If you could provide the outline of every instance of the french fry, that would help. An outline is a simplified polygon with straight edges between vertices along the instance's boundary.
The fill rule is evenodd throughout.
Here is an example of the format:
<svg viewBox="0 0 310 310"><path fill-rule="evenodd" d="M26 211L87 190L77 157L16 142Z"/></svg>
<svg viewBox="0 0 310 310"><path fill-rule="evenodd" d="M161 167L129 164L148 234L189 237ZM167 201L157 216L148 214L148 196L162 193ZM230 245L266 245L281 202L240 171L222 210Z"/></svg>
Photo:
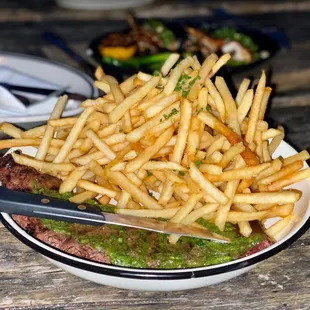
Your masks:
<svg viewBox="0 0 310 310"><path fill-rule="evenodd" d="M227 182L224 192L225 196L229 198L226 204L219 205L214 222L217 227L222 231L224 231L226 220L227 222L227 217L230 210L232 204L232 200L237 190L239 184L239 180L232 180L234 181ZM243 158L238 158L234 164L234 168L239 171L245 165L243 160L241 159Z"/></svg>
<svg viewBox="0 0 310 310"><path fill-rule="evenodd" d="M238 106L237 112L238 116L238 121L240 125L244 120L248 113L251 107L253 101L254 93L253 89L250 89L246 91L246 92L242 99L242 100Z"/></svg>
<svg viewBox="0 0 310 310"><path fill-rule="evenodd" d="M278 130L282 131L282 134L280 135L275 136L272 140L269 145L269 152L271 156L280 144L284 137L284 128L282 126L278 126Z"/></svg>
<svg viewBox="0 0 310 310"><path fill-rule="evenodd" d="M234 145L230 147L231 148L224 153L222 158L218 165L219 166L223 168L226 168L228 165L234 158L245 150L245 148L242 142L239 143Z"/></svg>
<svg viewBox="0 0 310 310"><path fill-rule="evenodd" d="M62 182L59 188L59 193L62 194L64 193L73 191L73 190L76 186L78 182L84 175L87 169L87 167L82 167L82 169L80 169L78 168L72 171L71 172L68 177L64 182Z"/></svg>
<svg viewBox="0 0 310 310"><path fill-rule="evenodd" d="M266 131L262 132L262 140L267 140L275 137L282 134L282 131L275 129L271 128Z"/></svg>
<svg viewBox="0 0 310 310"><path fill-rule="evenodd" d="M173 134L174 130L173 128L168 128L163 134L159 136L154 144L154 145L148 147L141 153L135 158L128 163L125 169L126 173L133 172L140 168L146 163L169 141Z"/></svg>
<svg viewBox="0 0 310 310"><path fill-rule="evenodd" d="M127 95L135 88L133 82L137 75L135 74L134 74L126 80L120 84L120 88L123 94ZM107 93L106 91L107 95L103 97L106 99L112 100L113 98L113 96L111 92L110 94L110 89ZM107 83L106 85L109 87L109 86Z"/></svg>
<svg viewBox="0 0 310 310"><path fill-rule="evenodd" d="M236 133L240 135L241 134L240 127L238 120L238 116L237 111L236 104L233 98L225 81L222 77L216 77L215 84L220 94L223 99L225 105L225 109L227 114L228 124Z"/></svg>
<svg viewBox="0 0 310 310"><path fill-rule="evenodd" d="M233 209L233 210L237 211L246 212L253 212L260 211L255 208L250 204L242 204L234 203L232 207Z"/></svg>
<svg viewBox="0 0 310 310"><path fill-rule="evenodd" d="M310 177L310 168L306 168L306 169L301 170L293 173L286 177L286 178L278 180L268 185L268 191L278 191L285 187L298 182L302 180Z"/></svg>
<svg viewBox="0 0 310 310"><path fill-rule="evenodd" d="M48 125L44 125L36 127L35 127L23 132L22 134L22 138L26 139L31 138L38 138L42 137L46 129L46 126Z"/></svg>
<svg viewBox="0 0 310 310"><path fill-rule="evenodd" d="M135 200L139 202L144 206L150 209L162 209L162 207L158 204L156 200L151 197L146 193L141 190L135 185L124 175L120 172L113 172L108 170L107 173L108 178L114 181L119 186L124 190L128 192Z"/></svg>
<svg viewBox="0 0 310 310"><path fill-rule="evenodd" d="M287 205L276 206L269 209L268 210L269 212L267 213L266 218L283 217L285 217L289 215L293 212L294 206L294 204L285 204Z"/></svg>
<svg viewBox="0 0 310 310"><path fill-rule="evenodd" d="M256 131L254 138L254 141L256 145L255 151L260 160L261 163L262 161L262 154L263 156L262 150L263 152L262 147L262 133L260 131Z"/></svg>
<svg viewBox="0 0 310 310"><path fill-rule="evenodd" d="M254 182L253 178L249 178L251 179L243 179L240 183L237 189L237 192L241 193L245 191L244 190L248 189Z"/></svg>
<svg viewBox="0 0 310 310"><path fill-rule="evenodd" d="M239 136L233 131L222 123L216 118L211 114L207 112L201 112L198 116L199 119L213 129L224 135L232 145L242 142L242 140L240 136ZM245 146L245 150L241 153L241 155L246 162L248 166L258 165L258 161L255 155L247 146Z"/></svg>
<svg viewBox="0 0 310 310"><path fill-rule="evenodd" d="M179 63L174 69L168 79L168 81L164 89L164 93L168 96L172 94L182 73L188 68L193 65L195 61L194 60L191 56L188 56Z"/></svg>
<svg viewBox="0 0 310 310"><path fill-rule="evenodd" d="M98 66L95 70L94 75L96 79L100 81L103 77L105 74L103 68L100 66Z"/></svg>
<svg viewBox="0 0 310 310"><path fill-rule="evenodd" d="M268 211L247 212L231 211L230 211L227 216L227 221L230 222L238 222L236 223L247 221L251 221L260 220L264 218L268 213Z"/></svg>
<svg viewBox="0 0 310 310"><path fill-rule="evenodd" d="M259 115L259 119L261 120L265 119L264 118L267 107L268 102L272 89L270 87L266 87L264 91L263 99L262 101L260 110Z"/></svg>
<svg viewBox="0 0 310 310"><path fill-rule="evenodd" d="M198 77L195 81L191 88L187 97L190 101L194 101L198 96L200 90L203 84L203 83L210 73L213 68L216 70L218 68L214 68L217 62L218 58L217 54L212 54L206 58L201 67L198 73Z"/></svg>
<svg viewBox="0 0 310 310"><path fill-rule="evenodd" d="M282 161L278 158L274 160L271 163L270 167L267 168L258 174L255 180L255 183L257 183L261 180L265 178L270 176L278 171L282 168Z"/></svg>
<svg viewBox="0 0 310 310"><path fill-rule="evenodd" d="M127 111L139 101L144 98L149 91L157 85L160 79L160 77L154 76L152 79L145 83L142 87L138 89L127 97L126 96L125 100L118 105L116 107L109 115L109 116L111 123L115 123L121 119Z"/></svg>
<svg viewBox="0 0 310 310"><path fill-rule="evenodd" d="M177 163L173 162L152 161L147 161L142 167L143 169L150 170L162 170L166 169L173 170L182 171L186 171L187 169L181 165Z"/></svg>
<svg viewBox="0 0 310 310"><path fill-rule="evenodd" d="M219 175L214 175L208 174L207 177L211 182L215 182L224 181L224 182L229 181L245 179L251 179L270 166L270 163L265 163L255 166L248 167L236 169L228 170Z"/></svg>
<svg viewBox="0 0 310 310"><path fill-rule="evenodd" d="M61 164L55 163L51 163L34 159L23 155L15 154L17 153L12 153L12 156L15 162L21 165L25 165L31 167L32 167L39 171L48 172L58 171L69 172L75 169L74 165L70 163L59 163Z"/></svg>
<svg viewBox="0 0 310 310"><path fill-rule="evenodd" d="M301 161L297 161L282 168L282 169L266 178L260 180L256 183L259 185L261 184L268 185L272 183L281 179L283 179L287 176L299 170L303 167L303 162Z"/></svg>
<svg viewBox="0 0 310 310"><path fill-rule="evenodd" d="M101 205L105 205L109 204L110 200L111 200L110 197L106 196L107 195L102 195L98 200L98 201Z"/></svg>
<svg viewBox="0 0 310 310"><path fill-rule="evenodd" d="M228 62L231 57L232 56L228 53L227 53L223 55L222 55L215 64L212 68L208 75L210 78L214 76L219 70L222 67Z"/></svg>
<svg viewBox="0 0 310 310"><path fill-rule="evenodd" d="M42 140L43 139L38 138L34 138L32 139L12 139L0 140L0 150L8 148L18 147L27 146L39 146ZM65 143L61 140L57 139L52 139L51 144L51 146L58 147L62 146Z"/></svg>
<svg viewBox="0 0 310 310"><path fill-rule="evenodd" d="M1 131L7 135L12 137L16 139L20 139L20 138L24 137L24 131L23 131L15 126L9 123L7 123L3 122L5 123L0 123L0 131Z"/></svg>
<svg viewBox="0 0 310 310"><path fill-rule="evenodd" d="M116 191L110 189L99 185L89 181L85 180L80 180L79 182L78 180L77 186L84 189L88 191L91 191L99 194L106 195L109 197L114 198L116 197L117 193Z"/></svg>
<svg viewBox="0 0 310 310"><path fill-rule="evenodd" d="M69 198L69 201L73 203L80 204L86 201L86 200L95 198L98 194L94 192L89 191L86 191L79 193Z"/></svg>
<svg viewBox="0 0 310 310"><path fill-rule="evenodd" d="M240 234L244 236L245 237L249 237L251 235L252 231L252 230L251 226L248 221L244 221L242 222L238 222L238 223Z"/></svg>
<svg viewBox="0 0 310 310"><path fill-rule="evenodd" d="M220 94L212 82L208 77L205 82L205 86L207 87L208 91L215 103L216 109L218 112L220 116L220 119L224 122L226 119L226 109L222 98Z"/></svg>
<svg viewBox="0 0 310 310"><path fill-rule="evenodd" d="M268 141L263 141L262 146L262 154L263 162L270 162L272 159L269 153L268 145Z"/></svg>
<svg viewBox="0 0 310 310"><path fill-rule="evenodd" d="M163 120L165 119L164 115L177 114L179 113L180 105L181 104L177 103L173 104L164 110L158 115L154 117L146 122L141 126L135 129L134 130L127 134L126 139L131 142L137 142L141 139L147 134L150 129L159 124L161 119Z"/></svg>
<svg viewBox="0 0 310 310"><path fill-rule="evenodd" d="M223 205L227 203L228 199L226 195L217 188L207 179L206 179L194 163L190 162L190 168L189 172L191 177L194 182L196 182L205 193L208 194L218 202Z"/></svg>
<svg viewBox="0 0 310 310"><path fill-rule="evenodd" d="M148 136L156 136L156 137L161 134L167 129L180 120L180 113L177 113L177 114L161 122L157 125L150 129L147 133ZM142 138L140 141L142 142ZM176 140L174 143L175 144Z"/></svg>
<svg viewBox="0 0 310 310"><path fill-rule="evenodd" d="M108 158L112 160L116 158L116 155L105 141L101 140L92 130L87 130L86 133L87 136L97 148L100 151Z"/></svg>
<svg viewBox="0 0 310 310"><path fill-rule="evenodd" d="M254 206L255 210L260 211L268 210L272 208L277 206L277 204L272 203L270 204L255 204Z"/></svg>
<svg viewBox="0 0 310 310"><path fill-rule="evenodd" d="M282 162L283 162L283 166L286 166L300 160L305 161L309 159L310 157L308 151L304 150L299 153L288 157L283 159Z"/></svg>
<svg viewBox="0 0 310 310"><path fill-rule="evenodd" d="M237 106L240 106L245 95L248 90L248 88L250 84L250 80L248 79L243 79L243 80L239 87L237 95L235 99Z"/></svg>
<svg viewBox="0 0 310 310"><path fill-rule="evenodd" d="M177 140L171 157L171 161L178 163L180 163L184 152L188 135L190 125L192 109L191 104L186 98L181 105L180 117L181 117L179 126L178 131Z"/></svg>
<svg viewBox="0 0 310 310"><path fill-rule="evenodd" d="M204 173L207 173L213 175L221 175L223 173L223 169L219 165L205 164L201 164L200 167L200 171Z"/></svg>
<svg viewBox="0 0 310 310"><path fill-rule="evenodd" d="M175 208L169 208L157 210L149 209L144 209L134 210L126 209L120 208L122 209L115 209L115 213L119 214L135 216L139 217L154 218L160 218L171 219L177 212L181 208L177 207Z"/></svg>
<svg viewBox="0 0 310 310"><path fill-rule="evenodd" d="M212 143L208 148L206 153L206 157L210 157L215 151L219 151L221 150L226 139L224 136L220 135L219 135L215 137Z"/></svg>
<svg viewBox="0 0 310 310"><path fill-rule="evenodd" d="M269 237L274 238L286 227L287 227L294 217L294 215L292 214L290 214L277 222L264 231Z"/></svg>
<svg viewBox="0 0 310 310"><path fill-rule="evenodd" d="M266 76L264 71L263 71L256 90L254 95L253 104L250 111L249 118L249 122L247 130L245 137L245 142L249 143L253 142L257 123L258 120L264 94L266 82Z"/></svg>
<svg viewBox="0 0 310 310"><path fill-rule="evenodd" d="M161 68L160 73L161 71L162 76L166 76L172 68L176 63L180 57L180 54L175 53L171 53Z"/></svg>
<svg viewBox="0 0 310 310"><path fill-rule="evenodd" d="M203 194L193 194L195 195L191 195L187 202L182 206L180 208L176 213L170 220L171 223L179 223L193 210L195 206L201 198L202 198ZM180 236L178 235L170 235L168 239L170 243L175 244L178 240Z"/></svg>
<svg viewBox="0 0 310 310"><path fill-rule="evenodd" d="M71 162L75 164L82 165L86 165L92 161L93 160L99 160L104 158L106 160L108 164L111 160L105 157L105 156L102 152L98 151L99 152L89 153L87 154L82 156L71 159Z"/></svg>
<svg viewBox="0 0 310 310"><path fill-rule="evenodd" d="M86 108L82 113L74 125L71 131L64 144L61 148L60 151L56 157L54 161L54 163L59 163L63 162L66 157L69 153L73 147L73 146L82 130L89 116L94 112L94 108Z"/></svg>
<svg viewBox="0 0 310 310"><path fill-rule="evenodd" d="M151 106L144 111L144 116L145 114L146 118L151 118L153 117L168 107L175 102L179 100L180 97L178 93L174 93L174 94L164 98L155 104Z"/></svg>
<svg viewBox="0 0 310 310"><path fill-rule="evenodd" d="M261 193L241 194L239 193L235 195L233 199L233 203L259 204L271 204L269 203L281 204L294 203L300 199L301 195L300 191L294 190L284 190L286 191L278 192L267 192Z"/></svg>

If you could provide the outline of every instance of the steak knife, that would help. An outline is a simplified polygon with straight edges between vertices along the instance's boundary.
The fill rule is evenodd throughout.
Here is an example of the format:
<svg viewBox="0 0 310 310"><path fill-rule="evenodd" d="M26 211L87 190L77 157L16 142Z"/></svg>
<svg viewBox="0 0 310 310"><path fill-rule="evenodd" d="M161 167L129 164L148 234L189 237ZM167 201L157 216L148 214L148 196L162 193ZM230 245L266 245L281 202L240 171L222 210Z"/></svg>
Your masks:
<svg viewBox="0 0 310 310"><path fill-rule="evenodd" d="M0 186L0 212L11 214L22 215L33 217L64 221L88 225L94 225L98 226L106 224L118 225L135 228L167 234L173 234L193 237L221 242L228 242L231 240L218 234L210 232L206 229L202 229L194 227L146 218L103 212L97 207L92 205L71 203L65 200L57 199L25 192L10 190Z"/></svg>

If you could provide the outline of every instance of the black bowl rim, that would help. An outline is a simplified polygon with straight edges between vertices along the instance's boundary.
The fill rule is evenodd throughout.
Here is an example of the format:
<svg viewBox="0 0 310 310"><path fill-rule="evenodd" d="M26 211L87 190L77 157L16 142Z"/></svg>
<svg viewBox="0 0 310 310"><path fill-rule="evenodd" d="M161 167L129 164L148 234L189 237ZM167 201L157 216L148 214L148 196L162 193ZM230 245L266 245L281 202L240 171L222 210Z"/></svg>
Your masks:
<svg viewBox="0 0 310 310"><path fill-rule="evenodd" d="M9 232L26 245L43 255L53 260L72 267L103 275L140 280L182 280L194 278L198 278L218 275L239 270L245 268L249 267L271 257L280 252L292 244L306 232L310 227L310 216L300 229L288 239L277 246L267 251L252 257L250 255L248 259L241 262L232 262L231 264L223 266L219 265L209 269L204 269L194 270L186 269L183 271L179 269L177 270L157 270L143 269L139 270L134 268L125 268L111 265L111 269L107 265L97 266L75 260L50 251L34 243L19 232L4 218L2 213L0 213L0 219ZM71 255L64 252L65 255ZM62 252L61 250L57 249L57 251ZM42 243L39 239L38 241Z"/></svg>
<svg viewBox="0 0 310 310"><path fill-rule="evenodd" d="M271 59L278 53L281 48L278 42L268 35L256 28L247 27L238 25L227 25L235 28L240 31L251 36L252 35L268 41L268 52L271 54L265 59L260 59L245 65L235 66L226 66L221 69L228 73L237 73L245 71L257 66ZM217 28L225 26L228 21L215 16L195 18L189 16L184 18L154 18L165 23L171 24L180 22L183 25L189 24L193 23L201 25L208 24L213 28ZM90 50L92 54L92 57L99 61L101 58L99 54L97 49L101 40L106 36L113 32L109 32L98 36L92 39L88 46L88 50ZM119 68L110 64L104 65L111 70L124 71L122 72L133 74L137 69L123 68ZM129 26L117 32L128 32ZM144 18L139 18L138 21L141 22L148 20Z"/></svg>

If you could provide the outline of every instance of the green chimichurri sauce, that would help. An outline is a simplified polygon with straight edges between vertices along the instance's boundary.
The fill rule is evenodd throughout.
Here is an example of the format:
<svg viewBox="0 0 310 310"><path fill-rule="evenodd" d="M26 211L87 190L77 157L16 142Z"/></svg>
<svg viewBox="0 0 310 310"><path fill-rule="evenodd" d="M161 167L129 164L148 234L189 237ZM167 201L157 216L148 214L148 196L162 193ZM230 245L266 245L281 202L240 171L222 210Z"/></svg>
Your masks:
<svg viewBox="0 0 310 310"><path fill-rule="evenodd" d="M188 237L181 237L175 245L168 243L168 235L137 229L129 228L113 225L107 225L99 227L67 223L65 222L43 219L42 222L45 227L50 230L73 237L80 243L87 244L98 250L104 250L107 255L109 255L112 264L120 266L139 268L149 268L168 269L196 267L218 264L230 261L242 255L245 251L261 241L264 236L260 233L255 233L250 238L241 237L234 226L230 224L226 224L225 231L221 233L215 225L202 219L198 219L198 223L204 226L213 232L219 233L232 239L231 243L219 243L201 239ZM97 204L102 210L112 212L114 207L98 205L96 202L90 200L88 203L93 204ZM67 197L59 197L58 193L50 191L44 193L50 196L68 199ZM40 190L41 195L45 190Z"/></svg>

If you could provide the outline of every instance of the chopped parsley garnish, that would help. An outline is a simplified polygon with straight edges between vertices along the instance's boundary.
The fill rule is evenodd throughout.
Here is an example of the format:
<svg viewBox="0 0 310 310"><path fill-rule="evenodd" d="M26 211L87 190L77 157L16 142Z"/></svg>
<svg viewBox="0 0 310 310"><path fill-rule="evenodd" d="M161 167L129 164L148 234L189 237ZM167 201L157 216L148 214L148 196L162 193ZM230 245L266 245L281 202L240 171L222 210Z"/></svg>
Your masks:
<svg viewBox="0 0 310 310"><path fill-rule="evenodd" d="M163 115L165 119L166 120L170 118L174 115L176 115L179 111L175 108L174 107L168 115L165 114Z"/></svg>
<svg viewBox="0 0 310 310"><path fill-rule="evenodd" d="M148 177L152 176L152 173L149 171L147 171L147 175Z"/></svg>
<svg viewBox="0 0 310 310"><path fill-rule="evenodd" d="M200 108L197 112L197 114L201 113L203 110L203 108Z"/></svg>
<svg viewBox="0 0 310 310"><path fill-rule="evenodd" d="M149 196L154 197L153 193L149 191L148 190Z"/></svg>
<svg viewBox="0 0 310 310"><path fill-rule="evenodd" d="M200 160L196 160L195 163L196 167L199 168L200 168L201 164L201 161Z"/></svg>
<svg viewBox="0 0 310 310"><path fill-rule="evenodd" d="M200 79L200 77L198 74L197 76L193 78L185 74L182 74L179 79L177 84L175 88L175 91L181 92L181 96L184 98L186 98L189 93L192 86L193 86L197 79ZM189 81L189 83L187 82ZM188 86L187 84L188 83Z"/></svg>
<svg viewBox="0 0 310 310"><path fill-rule="evenodd" d="M211 107L208 105L207 104L206 109L207 111L211 111Z"/></svg>
<svg viewBox="0 0 310 310"><path fill-rule="evenodd" d="M180 171L178 172L179 176L185 176L185 172L184 171Z"/></svg>

